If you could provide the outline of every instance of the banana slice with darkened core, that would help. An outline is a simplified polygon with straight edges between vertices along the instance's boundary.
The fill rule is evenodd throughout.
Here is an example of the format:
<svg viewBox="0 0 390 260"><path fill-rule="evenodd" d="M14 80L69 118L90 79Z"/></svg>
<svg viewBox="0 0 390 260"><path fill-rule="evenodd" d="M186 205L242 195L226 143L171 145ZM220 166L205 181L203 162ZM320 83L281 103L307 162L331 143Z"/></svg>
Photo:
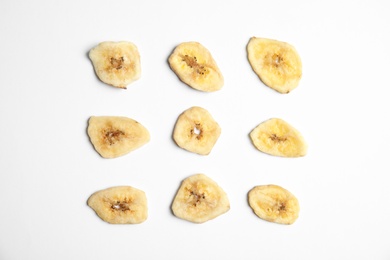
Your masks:
<svg viewBox="0 0 390 260"><path fill-rule="evenodd" d="M94 67L96 74L100 80L107 84L114 86L114 87L126 89L127 85L140 78L141 74L140 56L137 47L133 43L124 41L120 42L109 42L103 42L94 48L90 50L89 55Z"/></svg>
<svg viewBox="0 0 390 260"><path fill-rule="evenodd" d="M202 223L215 218L227 212L230 208L230 204L226 194L218 184L204 174L196 174L185 179L182 183L176 195L172 204L172 211L176 217L195 223Z"/></svg>
<svg viewBox="0 0 390 260"><path fill-rule="evenodd" d="M297 87L302 76L302 63L299 54L293 46L287 43L269 39L252 37L247 46L248 59L254 71L259 77L264 84L281 93L288 93Z"/></svg>
<svg viewBox="0 0 390 260"><path fill-rule="evenodd" d="M147 129L138 122L132 119L126 117L110 116L93 116L89 118L88 134L95 149L103 158L115 158L126 154L146 144L150 139L150 135Z"/></svg>
<svg viewBox="0 0 390 260"><path fill-rule="evenodd" d="M138 224L143 222L147 219L148 215L147 199L145 193L138 189L128 186L120 186L116 187L113 187L103 190L98 191L91 195L87 202L88 206L92 208L101 219L112 224Z"/></svg>
<svg viewBox="0 0 390 260"><path fill-rule="evenodd" d="M182 113L179 117L176 123L173 134L173 138L178 146L188 151L202 155L207 155L211 152L221 133L221 129L217 122L213 119L211 115L206 109L199 107L191 107Z"/></svg>
<svg viewBox="0 0 390 260"><path fill-rule="evenodd" d="M223 76L211 54L204 46L197 42L185 42L177 46L169 58L170 67L183 82L193 88L201 91L210 92L216 91L221 89L224 83Z"/></svg>
<svg viewBox="0 0 390 260"><path fill-rule="evenodd" d="M248 194L248 198L250 206L253 210L256 215L262 219L272 222L283 224L293 224L299 216L300 207L297 199L292 193L285 189L279 186L275 185L264 185L262 186L257 186L250 190Z"/></svg>
<svg viewBox="0 0 390 260"><path fill-rule="evenodd" d="M302 135L293 127L283 120L277 118L273 118L264 122L259 125L250 133L250 137L255 147L259 150L265 153L276 156L287 157L300 157L306 155L307 151L307 145Z"/></svg>

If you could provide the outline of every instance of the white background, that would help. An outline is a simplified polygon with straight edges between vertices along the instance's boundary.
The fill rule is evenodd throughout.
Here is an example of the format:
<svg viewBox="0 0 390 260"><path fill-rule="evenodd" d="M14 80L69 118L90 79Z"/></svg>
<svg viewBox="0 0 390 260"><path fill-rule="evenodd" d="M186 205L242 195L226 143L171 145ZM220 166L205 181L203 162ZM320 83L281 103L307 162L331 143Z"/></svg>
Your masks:
<svg viewBox="0 0 390 260"><path fill-rule="evenodd" d="M253 259L390 259L389 114L390 7L388 1L286 1L210 1L205 0L191 1L167 0L163 1L101 0L77 1L21 1L1 0L0 7L0 255L1 260L30 259ZM299 86L289 94L282 95L262 84L251 68L246 57L246 45L251 36L271 38L288 42L295 46L303 60L303 76ZM227 192L231 205L230 212L203 224L195 224L173 217L170 205L182 179L196 173L204 173L213 179ZM87 120L92 115L126 116L138 120L151 132L151 142L130 154L116 159L103 159L94 150L86 134ZM87 55L89 50L100 42L107 41L131 41L137 45L141 54L142 76L125 90L116 89L102 83L97 79ZM176 45L186 41L198 41L210 50L225 78L225 85L221 91L210 93L196 91L183 84L169 68L167 58ZM146 191L149 204L149 218L141 225L111 225L101 221L85 202L94 191L117 185L130 185ZM205 107L222 127L222 135L209 156L199 156L178 148L171 137L175 121L181 112L194 105ZM309 145L308 156L292 159L273 157L259 152L252 145L248 135L255 126L272 117L280 117L294 126L303 134ZM247 192L256 185L272 183L283 186L297 196L301 205L300 218L292 225L288 226L265 222L254 215L247 202Z"/></svg>

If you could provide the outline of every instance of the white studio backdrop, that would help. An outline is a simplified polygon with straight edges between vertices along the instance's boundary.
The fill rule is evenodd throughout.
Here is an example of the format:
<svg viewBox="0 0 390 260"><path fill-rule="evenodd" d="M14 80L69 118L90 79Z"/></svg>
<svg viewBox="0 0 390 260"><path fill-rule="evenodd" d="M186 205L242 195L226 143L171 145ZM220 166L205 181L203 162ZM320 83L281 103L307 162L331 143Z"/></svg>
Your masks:
<svg viewBox="0 0 390 260"><path fill-rule="evenodd" d="M205 259L390 259L389 224L389 144L389 83L390 7L387 1L204 1L123 1L17 1L1 0L0 5L0 206L0 260L30 259ZM270 38L291 43L299 52L303 65L303 77L298 87L289 94L282 95L264 85L252 70L247 59L246 46L251 36ZM204 173L216 181L227 193L231 206L230 212L203 224L194 224L177 218L169 211L172 200L183 179L195 173ZM151 142L128 155L114 159L103 159L94 150L86 132L88 118L93 115L126 116L137 120L150 130ZM112 88L97 80L87 52L101 41L130 41L137 45L141 55L142 77L124 90ZM210 50L225 78L223 90L211 93L196 91L183 84L170 69L167 60L175 46L184 41L198 41ZM93 192L116 185L128 185L144 190L148 198L149 218L140 225L111 225L103 222L85 203ZM223 132L209 156L201 156L179 149L172 139L172 131L178 115L187 108L197 105L206 108L221 126ZM260 123L272 117L279 117L290 123L302 133L309 145L308 156L292 159L269 156L256 150L249 139L249 132ZM299 200L301 207L300 216L294 224L287 226L263 221L254 214L247 203L247 191L260 184L277 184L291 191Z"/></svg>

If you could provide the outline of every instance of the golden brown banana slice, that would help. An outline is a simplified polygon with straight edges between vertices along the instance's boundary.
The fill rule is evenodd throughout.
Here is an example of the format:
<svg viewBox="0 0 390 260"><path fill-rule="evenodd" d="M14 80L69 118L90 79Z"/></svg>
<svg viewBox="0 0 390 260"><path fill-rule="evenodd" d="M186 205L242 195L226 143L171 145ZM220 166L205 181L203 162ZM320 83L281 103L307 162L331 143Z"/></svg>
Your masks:
<svg viewBox="0 0 390 260"><path fill-rule="evenodd" d="M247 46L248 59L254 71L260 78L263 83L268 86L281 93L288 93L297 87L302 75L302 63L299 54L293 46L287 43L269 39L252 37Z"/></svg>
<svg viewBox="0 0 390 260"><path fill-rule="evenodd" d="M279 186L275 185L265 185L263 186L257 186L252 189L248 194L248 198L250 206L253 210L256 215L262 219L272 222L283 224L293 224L299 216L300 207L297 199L294 195L287 190Z"/></svg>
<svg viewBox="0 0 390 260"><path fill-rule="evenodd" d="M210 92L216 91L221 89L224 83L223 76L211 54L204 46L197 42L185 42L177 46L169 58L170 67L183 82L193 88L201 91Z"/></svg>
<svg viewBox="0 0 390 260"><path fill-rule="evenodd" d="M173 134L173 138L178 146L188 151L202 155L208 155L211 151L218 139L221 133L221 129L217 122L213 119L211 115L206 109L199 107L191 107L182 113L179 117L176 123Z"/></svg>
<svg viewBox="0 0 390 260"><path fill-rule="evenodd" d="M306 155L307 151L307 145L302 135L294 128L282 119L274 118L266 121L257 126L250 134L251 139L256 148L261 151L268 154L276 156L287 157L300 157Z"/></svg>
<svg viewBox="0 0 390 260"><path fill-rule="evenodd" d="M140 78L141 74L140 56L137 47L133 43L121 41L123 42L103 42L89 52L89 56L93 64L96 74L100 80L107 84L114 86L114 87L126 89L127 85Z"/></svg>
<svg viewBox="0 0 390 260"><path fill-rule="evenodd" d="M113 187L103 190L98 191L91 195L87 203L96 213L102 220L112 224L136 224L144 222L148 216L147 199L145 193L138 189L128 186L120 186L116 187Z"/></svg>
<svg viewBox="0 0 390 260"><path fill-rule="evenodd" d="M103 158L115 158L126 154L140 147L149 142L150 138L148 130L138 122L130 118L113 116L93 116L89 118L88 134L95 149Z"/></svg>
<svg viewBox="0 0 390 260"><path fill-rule="evenodd" d="M196 174L185 179L182 183L176 195L172 204L172 211L176 217L195 223L202 223L215 218L226 212L230 209L230 204L226 194L218 184L204 174Z"/></svg>

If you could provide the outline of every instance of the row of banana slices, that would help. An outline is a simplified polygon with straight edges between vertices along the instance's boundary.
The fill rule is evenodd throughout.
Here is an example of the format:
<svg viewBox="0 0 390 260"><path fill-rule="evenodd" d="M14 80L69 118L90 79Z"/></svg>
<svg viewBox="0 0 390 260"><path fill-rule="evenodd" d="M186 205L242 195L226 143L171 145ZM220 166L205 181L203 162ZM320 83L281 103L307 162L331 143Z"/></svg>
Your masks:
<svg viewBox="0 0 390 260"><path fill-rule="evenodd" d="M88 122L88 127L87 131L91 142L98 153L104 158L114 158L125 155L144 145L150 141L150 133L142 124L130 118L114 116L91 116ZM211 115L206 109L194 106L184 111L178 118L174 127L173 134L173 138L178 146L190 152L202 155L208 155L213 148L221 134L221 128ZM303 137L299 131L282 119L277 118L273 118L261 123L251 131L250 137L255 147L260 151L271 155L283 157L300 157L306 155L307 151L307 145Z"/></svg>
<svg viewBox="0 0 390 260"><path fill-rule="evenodd" d="M203 223L213 219L229 211L230 207L229 200L225 192L214 180L203 174L197 174L184 179L172 203L171 210L176 217L195 223ZM111 224L138 224L144 222L148 216L148 205L145 192L136 188L129 186L118 186L98 191L91 195L87 203L96 213L101 219ZM248 201L251 208L258 217L267 221L282 224L293 224L298 217L300 208L298 201L292 193L282 187L275 185L264 185L255 187L248 192Z"/></svg>
<svg viewBox="0 0 390 260"><path fill-rule="evenodd" d="M295 48L291 45L287 43L271 39L252 37L247 46L247 51L248 59L254 71L259 77L264 84L281 93L288 93L297 87L302 75L302 65L300 57ZM179 78L183 82L193 88L201 91L210 92L219 90L223 87L224 79L222 74L211 54L204 46L197 42L184 42L177 46L169 58L169 65ZM88 53L93 65L97 76L105 83L118 88L125 88L134 81L140 78L141 74L141 68L140 55L137 47L132 42L102 42Z"/></svg>

